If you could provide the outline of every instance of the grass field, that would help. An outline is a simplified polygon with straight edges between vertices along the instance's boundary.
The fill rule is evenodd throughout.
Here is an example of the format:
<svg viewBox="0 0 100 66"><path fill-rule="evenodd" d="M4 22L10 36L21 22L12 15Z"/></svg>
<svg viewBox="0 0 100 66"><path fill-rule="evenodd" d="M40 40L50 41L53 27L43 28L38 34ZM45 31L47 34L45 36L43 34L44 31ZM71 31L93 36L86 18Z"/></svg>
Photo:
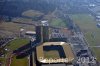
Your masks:
<svg viewBox="0 0 100 66"><path fill-rule="evenodd" d="M22 39L18 38L10 42L6 48L10 49L10 52L12 52L12 51L17 49L22 46L29 43L29 40L27 39ZM11 60L13 60L11 64L11 66L28 66L28 59L26 58L20 59L16 59L16 57L15 57ZM6 55L9 55L9 51L8 54Z"/></svg>
<svg viewBox="0 0 100 66"><path fill-rule="evenodd" d="M89 43L90 46L99 46L100 44L99 45L100 41L100 28L99 28L95 25L97 24L93 17L89 15L85 14L79 14L77 15L71 15L72 18L74 22L78 25L79 25L79 26L82 30L83 31L86 38Z"/></svg>
<svg viewBox="0 0 100 66"><path fill-rule="evenodd" d="M12 21L17 22L32 22L32 19L19 17L20 18L16 17L18 18L13 18Z"/></svg>
<svg viewBox="0 0 100 66"><path fill-rule="evenodd" d="M12 60L11 66L28 66L28 58L27 57L22 59L16 59L16 58L15 56Z"/></svg>
<svg viewBox="0 0 100 66"><path fill-rule="evenodd" d="M24 45L29 43L29 40L27 39L18 39L20 38L16 39L10 42L7 47L8 48L11 50L15 50L20 47Z"/></svg>
<svg viewBox="0 0 100 66"><path fill-rule="evenodd" d="M51 58L55 59L53 58L60 58L59 54L60 53L56 50L51 51L53 50L49 51L44 51L44 57L49 59Z"/></svg>
<svg viewBox="0 0 100 66"><path fill-rule="evenodd" d="M18 38L14 40L7 44L8 45L4 48L6 48L10 50L6 52L8 53L5 54L5 57L0 58L0 62L4 63L3 64L2 66L5 66L6 62L6 60L9 56L10 54L11 56L11 52L16 49L30 42L29 41L28 39L22 39ZM20 59L16 59L14 56L13 61L11 64L11 66L28 66L28 59L26 58Z"/></svg>
<svg viewBox="0 0 100 66"><path fill-rule="evenodd" d="M93 52L95 55L98 61L99 60L100 62L100 48L92 48Z"/></svg>
<svg viewBox="0 0 100 66"><path fill-rule="evenodd" d="M21 28L23 28L27 31L34 31L35 29L36 28L32 25L30 25L18 24L10 22L4 22L0 24L0 28L4 33L2 34L0 34L2 36L4 34L5 35L9 35L7 36L14 34L18 34L19 33Z"/></svg>
<svg viewBox="0 0 100 66"><path fill-rule="evenodd" d="M29 10L24 12L23 11L22 15L25 16L33 18L36 17L43 15L44 14L38 11L33 10Z"/></svg>
<svg viewBox="0 0 100 66"><path fill-rule="evenodd" d="M95 17L90 16L92 15L84 14L73 14L75 15L70 15L70 16L75 23L79 26L84 33L85 37L88 42L90 46L100 46L100 28L99 28L95 25L97 24L94 18ZM100 49L94 48L96 49L92 48L91 48L94 52L99 61L100 61L100 51L99 53Z"/></svg>
<svg viewBox="0 0 100 66"><path fill-rule="evenodd" d="M0 58L0 62L4 65L1 66L5 66L6 59L4 58Z"/></svg>
<svg viewBox="0 0 100 66"><path fill-rule="evenodd" d="M50 23L51 26L60 27L66 27L66 25L64 21L62 19L58 18L56 18L52 19L52 21Z"/></svg>

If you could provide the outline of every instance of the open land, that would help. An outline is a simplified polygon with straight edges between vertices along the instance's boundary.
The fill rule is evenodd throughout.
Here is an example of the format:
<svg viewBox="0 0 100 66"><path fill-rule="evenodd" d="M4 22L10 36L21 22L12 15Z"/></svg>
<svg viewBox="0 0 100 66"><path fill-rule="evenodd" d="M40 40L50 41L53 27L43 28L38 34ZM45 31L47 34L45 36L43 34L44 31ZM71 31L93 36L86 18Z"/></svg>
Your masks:
<svg viewBox="0 0 100 66"><path fill-rule="evenodd" d="M100 61L100 51L99 53L100 49L96 47L97 48L91 48L91 46L100 46L100 34L99 36L100 32L100 28L99 28L96 26L97 24L94 18L95 17L90 16L92 15L86 14L73 14L75 15L70 15L70 16L74 22L78 25L84 34L85 37L91 49L92 49L96 56L99 61Z"/></svg>
<svg viewBox="0 0 100 66"><path fill-rule="evenodd" d="M9 56L9 54L10 56L13 51L14 50L18 49L18 48L23 46L29 43L29 40L27 39L22 39L18 38L14 40L7 44L5 48L7 48L9 51L6 52L5 56L0 58L0 62L1 60L3 64L8 64L6 62L8 61L6 61ZM11 66L18 66L16 65L20 64L20 66L28 66L28 58L26 57L22 59L16 59L16 56L15 56L12 58L13 62L12 61ZM6 66L4 65L3 65L1 66Z"/></svg>
<svg viewBox="0 0 100 66"><path fill-rule="evenodd" d="M62 19L58 18L56 18L52 19L52 21L50 23L51 26L60 27L66 27L66 25L64 21Z"/></svg>

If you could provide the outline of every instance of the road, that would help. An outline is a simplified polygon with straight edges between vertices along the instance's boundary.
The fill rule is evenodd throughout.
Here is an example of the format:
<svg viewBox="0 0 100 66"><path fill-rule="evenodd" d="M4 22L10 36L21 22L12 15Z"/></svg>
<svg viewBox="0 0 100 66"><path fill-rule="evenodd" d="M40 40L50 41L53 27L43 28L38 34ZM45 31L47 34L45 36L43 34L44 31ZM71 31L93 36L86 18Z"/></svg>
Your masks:
<svg viewBox="0 0 100 66"><path fill-rule="evenodd" d="M76 37L79 38L82 41L81 44L78 44L81 45L79 46L80 50L87 50L88 51L88 54L90 58L93 58L94 57L91 52L90 48L89 48L88 44L89 45L84 36L84 33L81 31L79 27L77 28L77 26L74 24L74 29L76 29L78 31L74 32L74 37ZM80 66L97 66L95 65L96 64L96 61L94 61L94 64L91 63L91 64L88 64L88 63L82 63L82 64L79 64ZM75 48L74 44L72 43L72 41L70 41L71 43L73 44L74 47ZM77 53L77 50L74 52ZM77 29L78 29L78 30ZM80 41L79 42L80 42ZM78 45L77 45L78 46ZM81 46L81 47L80 46Z"/></svg>
<svg viewBox="0 0 100 66"><path fill-rule="evenodd" d="M79 26L74 23L73 20L71 20L71 18L63 12L62 12L61 16L63 17L61 18L67 19L67 22L68 20L72 22L71 23L70 25L73 26L72 32L73 30L74 34L73 36L69 36L71 37L67 40L70 40L68 41L71 45L74 52L76 58L78 58L76 55L79 50L87 50L87 52L90 58L92 57L93 58L94 57L91 51L89 46L87 45L89 45L86 39L85 40L84 34L81 30ZM88 64L90 63L82 63L78 65L80 66L99 66L97 65L96 65L96 61L92 64L93 63ZM68 17L69 18L67 18L67 17ZM73 39L75 40L72 40Z"/></svg>

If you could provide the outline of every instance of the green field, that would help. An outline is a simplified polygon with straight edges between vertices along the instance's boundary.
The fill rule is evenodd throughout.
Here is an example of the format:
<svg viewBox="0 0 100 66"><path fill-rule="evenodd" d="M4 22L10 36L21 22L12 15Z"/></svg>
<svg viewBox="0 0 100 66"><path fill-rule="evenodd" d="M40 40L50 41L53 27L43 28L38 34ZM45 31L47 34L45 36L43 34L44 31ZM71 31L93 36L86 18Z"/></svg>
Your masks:
<svg viewBox="0 0 100 66"><path fill-rule="evenodd" d="M28 39L24 39L18 38L14 40L13 39L10 43L9 42L5 48L9 49L9 52L8 50L4 57L0 58L0 62L4 63L3 64L2 66L5 66L7 62L6 61L9 56L9 54L10 56L12 51L17 49L22 46L29 43L29 40ZM28 66L28 59L26 58L20 59L16 59L14 56L13 61L11 64L11 66Z"/></svg>
<svg viewBox="0 0 100 66"><path fill-rule="evenodd" d="M70 16L75 23L80 27L83 32L86 39L89 44L89 46L100 46L100 28L99 28L95 25L97 24L94 18L95 17L90 16L92 15L86 14L76 14L72 15L72 13ZM92 48L91 48L94 52L94 53L100 62L100 52L97 51L100 51L100 49L94 48L96 49Z"/></svg>
<svg viewBox="0 0 100 66"><path fill-rule="evenodd" d="M93 52L97 59L98 60L100 61L100 48L92 48Z"/></svg>
<svg viewBox="0 0 100 66"><path fill-rule="evenodd" d="M0 62L4 65L1 66L5 66L6 59L4 58L0 58Z"/></svg>
<svg viewBox="0 0 100 66"><path fill-rule="evenodd" d="M16 17L18 18L13 18L12 21L17 22L32 22L32 19L19 17L20 18Z"/></svg>
<svg viewBox="0 0 100 66"><path fill-rule="evenodd" d="M61 19L59 18L56 18L52 19L52 21L50 23L51 26L60 27L66 27L66 23Z"/></svg>
<svg viewBox="0 0 100 66"><path fill-rule="evenodd" d="M35 30L35 26L31 25L19 24L11 22L4 22L0 24L0 29L4 30L3 31L3 33L0 33L0 35L1 37L13 35L16 34L14 35L19 36L20 29L22 28L26 30L27 31L34 31ZM28 21L28 23L29 23L29 22Z"/></svg>
<svg viewBox="0 0 100 66"><path fill-rule="evenodd" d="M97 28L96 24L97 24L93 17L89 15L85 14L80 14L76 15L70 15L74 22L78 25L79 25L79 26L84 33L84 34L86 38L89 43L90 46L99 46L100 44L99 45L100 41L100 28Z"/></svg>
<svg viewBox="0 0 100 66"><path fill-rule="evenodd" d="M24 39L18 38L10 42L6 48L8 48L10 51L6 54L9 55L10 53L11 52L14 50L18 49L20 47L29 43L29 40L28 39ZM28 59L26 58L20 59L16 59L16 57L15 57L11 60L13 60L11 64L11 66L28 66Z"/></svg>
<svg viewBox="0 0 100 66"><path fill-rule="evenodd" d="M12 60L11 66L28 66L28 58L27 57L22 59L16 59L16 58L15 56Z"/></svg>
<svg viewBox="0 0 100 66"><path fill-rule="evenodd" d="M7 48L9 48L11 50L15 50L24 45L29 43L29 40L27 39L16 39L12 41L8 44Z"/></svg>
<svg viewBox="0 0 100 66"><path fill-rule="evenodd" d="M51 51L53 50L49 51L44 51L44 54L45 58L49 58L47 59L54 58L52 59L56 58L60 58L59 54L60 53L56 50Z"/></svg>
<svg viewBox="0 0 100 66"><path fill-rule="evenodd" d="M23 11L22 16L32 17L30 18L38 17L44 15L44 13L37 11L33 10L29 10L24 12Z"/></svg>

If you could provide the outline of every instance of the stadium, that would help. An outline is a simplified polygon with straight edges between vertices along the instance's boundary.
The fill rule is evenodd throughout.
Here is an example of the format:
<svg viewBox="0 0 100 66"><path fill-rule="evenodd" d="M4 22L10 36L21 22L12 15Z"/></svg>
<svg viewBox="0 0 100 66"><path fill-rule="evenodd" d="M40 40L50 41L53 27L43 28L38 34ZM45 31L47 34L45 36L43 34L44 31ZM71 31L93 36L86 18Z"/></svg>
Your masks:
<svg viewBox="0 0 100 66"><path fill-rule="evenodd" d="M57 63L72 63L74 59L74 55L71 48L69 44L64 42L46 42L40 45L41 46L36 47L37 61L40 63L47 64L52 63L50 64Z"/></svg>

